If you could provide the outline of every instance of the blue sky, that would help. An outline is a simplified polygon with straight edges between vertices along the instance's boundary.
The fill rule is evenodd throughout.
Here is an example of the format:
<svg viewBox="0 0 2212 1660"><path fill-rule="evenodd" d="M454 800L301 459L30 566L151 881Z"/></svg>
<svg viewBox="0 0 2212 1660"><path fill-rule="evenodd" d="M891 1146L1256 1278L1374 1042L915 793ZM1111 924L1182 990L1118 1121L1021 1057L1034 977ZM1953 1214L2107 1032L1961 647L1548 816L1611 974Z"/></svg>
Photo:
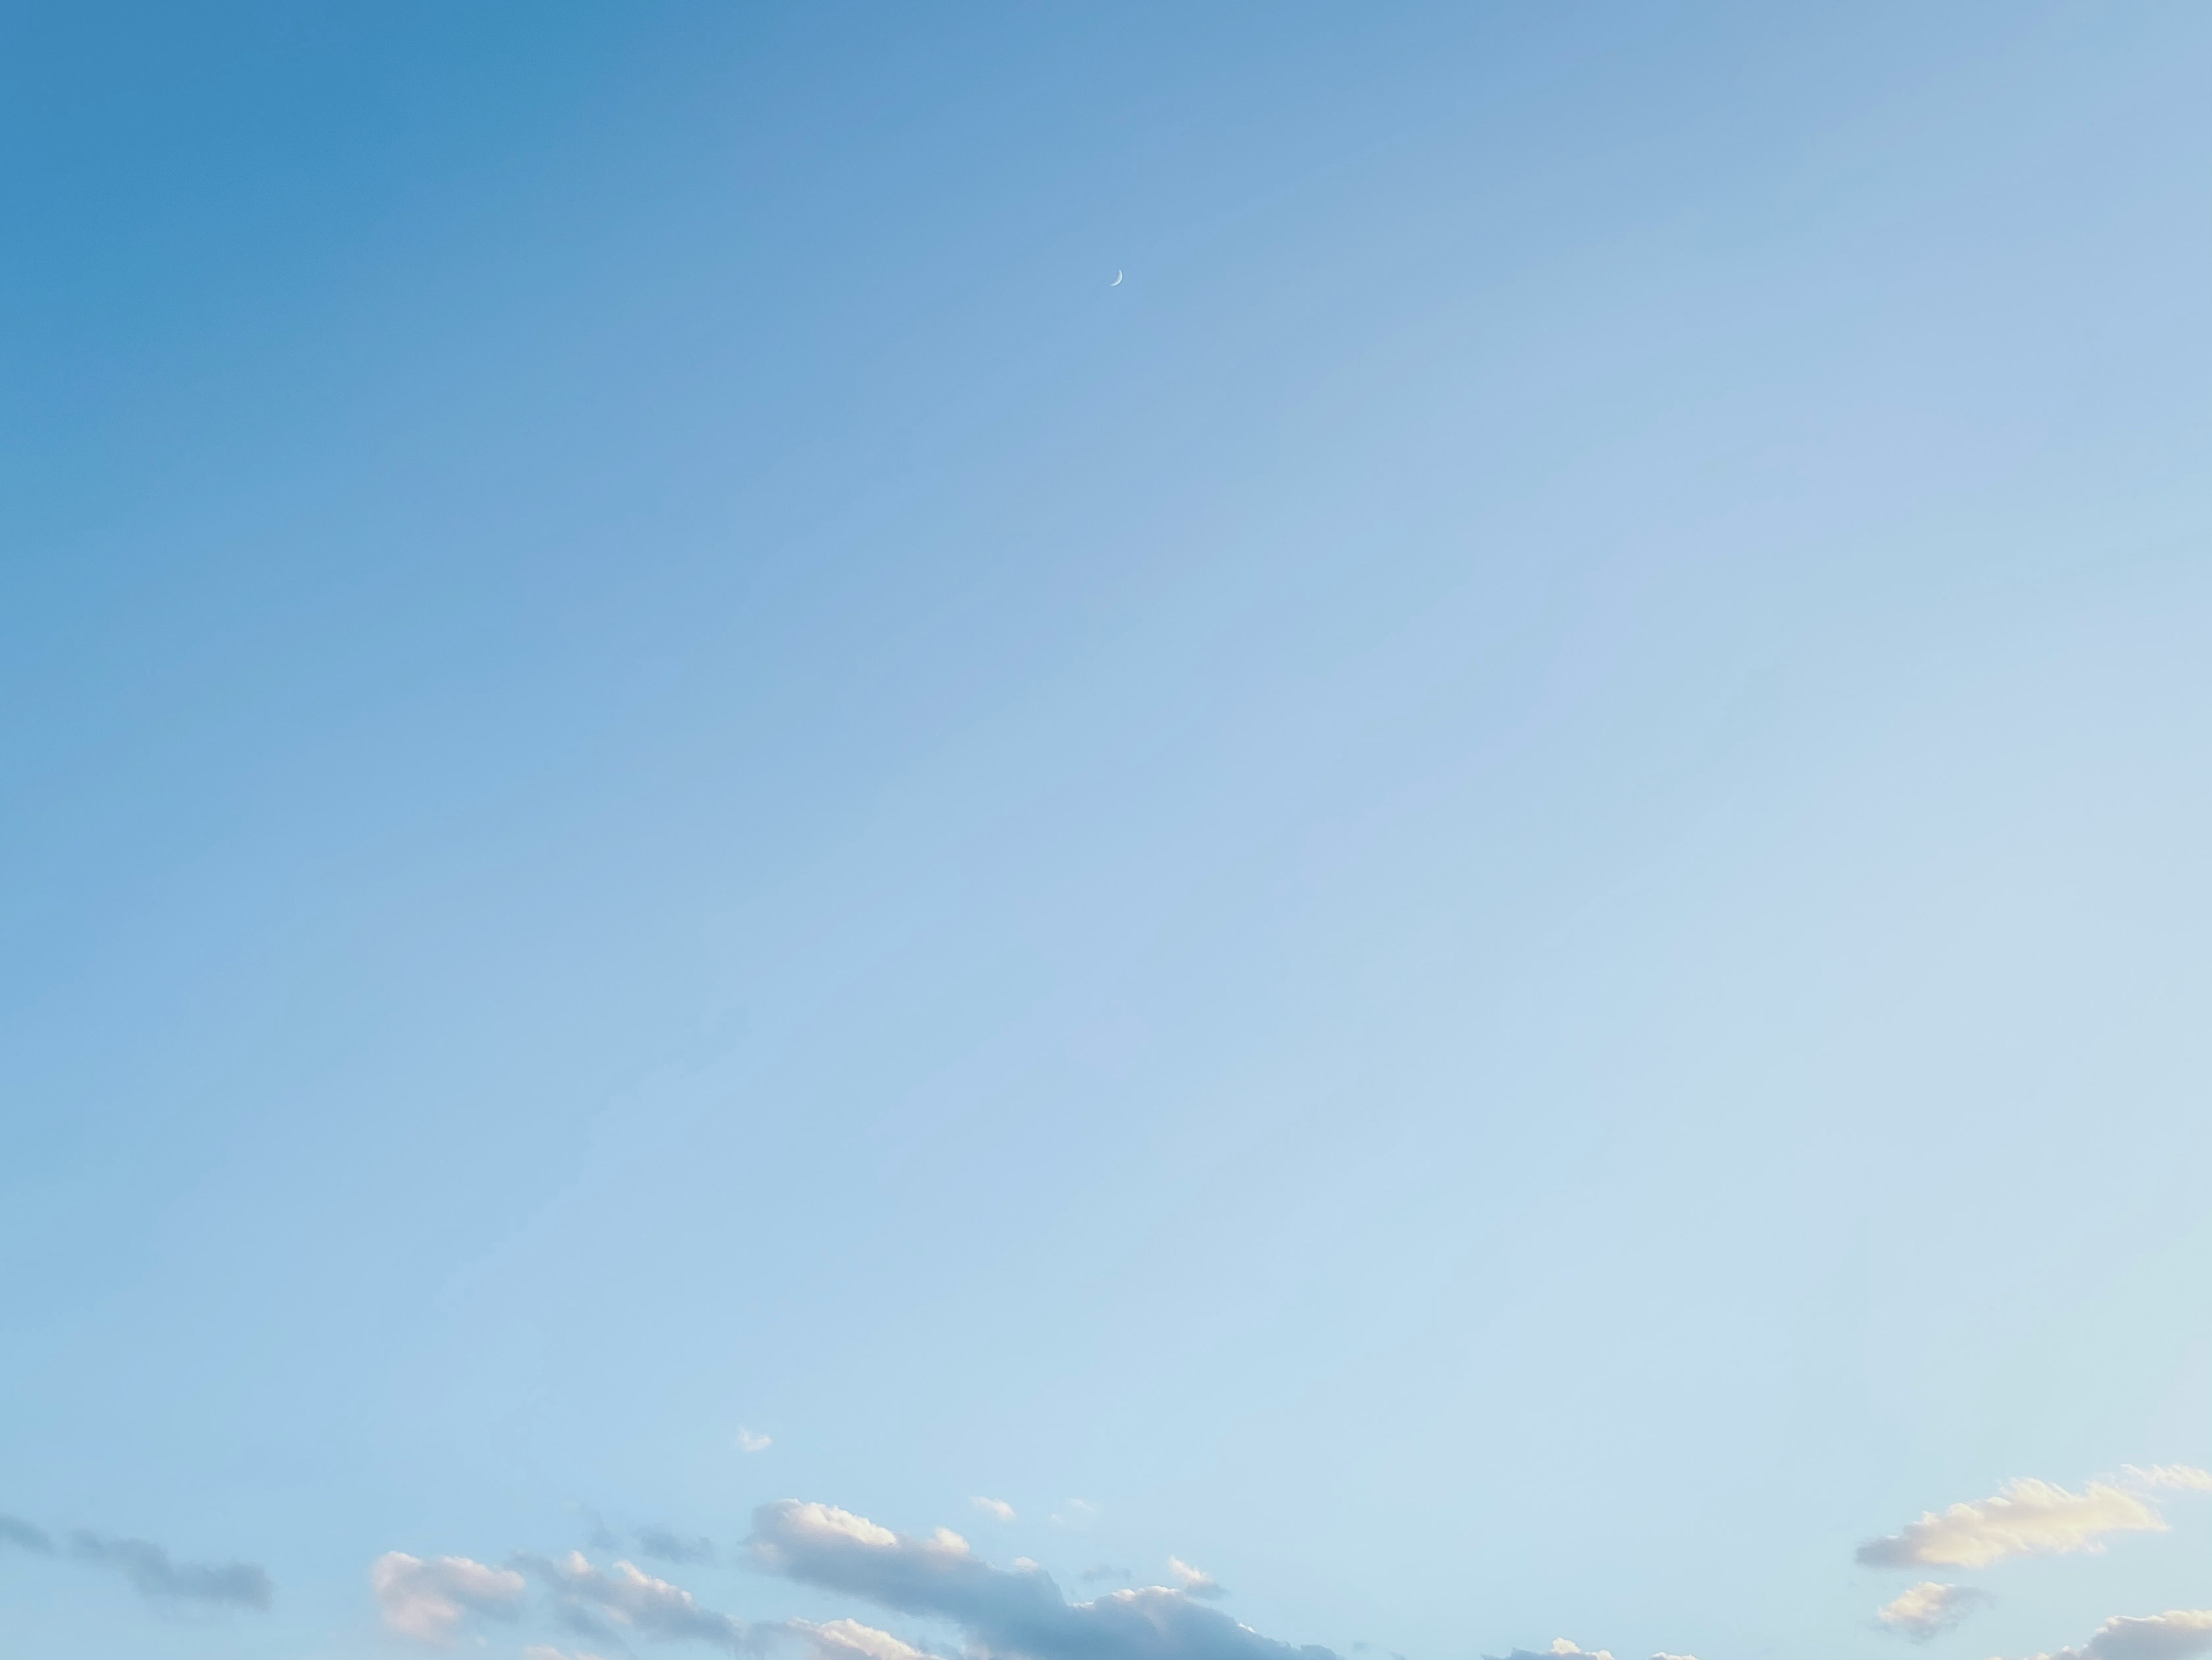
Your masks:
<svg viewBox="0 0 2212 1660"><path fill-rule="evenodd" d="M0 23L0 1651L93 1660L763 1654L798 1660L1393 1660L1558 1654L2172 1660L2212 1651L2212 12L2174 5L287 8L18 7Z"/></svg>

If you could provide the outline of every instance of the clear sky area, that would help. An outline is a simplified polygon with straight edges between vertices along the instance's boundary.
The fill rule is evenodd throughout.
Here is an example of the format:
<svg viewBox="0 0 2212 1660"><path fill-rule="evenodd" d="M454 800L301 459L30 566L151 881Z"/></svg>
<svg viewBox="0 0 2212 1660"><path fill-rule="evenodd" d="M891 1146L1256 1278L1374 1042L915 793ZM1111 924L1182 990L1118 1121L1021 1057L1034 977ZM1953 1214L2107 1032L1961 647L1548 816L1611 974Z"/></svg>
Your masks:
<svg viewBox="0 0 2212 1660"><path fill-rule="evenodd" d="M29 1660L2031 1660L2212 1657L2212 8L2203 4L105 4L12 5L0 27L0 1654Z"/></svg>

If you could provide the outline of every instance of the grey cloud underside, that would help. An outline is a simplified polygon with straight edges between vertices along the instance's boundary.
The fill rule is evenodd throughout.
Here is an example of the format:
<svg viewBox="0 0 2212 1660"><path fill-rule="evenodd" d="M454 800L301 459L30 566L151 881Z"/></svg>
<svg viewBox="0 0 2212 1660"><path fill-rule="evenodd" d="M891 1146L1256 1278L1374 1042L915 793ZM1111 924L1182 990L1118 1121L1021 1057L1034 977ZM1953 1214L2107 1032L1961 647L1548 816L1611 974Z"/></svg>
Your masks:
<svg viewBox="0 0 2212 1660"><path fill-rule="evenodd" d="M118 1571L143 1596L155 1601L183 1602L268 1608L273 1590L268 1574L258 1566L242 1562L213 1565L175 1561L164 1548L142 1539L115 1539L81 1530L71 1536L71 1553L76 1559Z"/></svg>
<svg viewBox="0 0 2212 1660"><path fill-rule="evenodd" d="M18 1517L0 1514L0 1544L40 1554L52 1554L56 1551L53 1541L43 1529Z"/></svg>
<svg viewBox="0 0 2212 1660"><path fill-rule="evenodd" d="M1337 1660L1326 1647L1298 1647L1267 1638L1176 1590L1158 1587L1109 1593L1091 1602L1070 1603L1048 1574L1040 1568L998 1569L972 1554L957 1535L942 1533L926 1540L895 1534L827 1507L784 1501L757 1509L749 1549L758 1566L802 1584L853 1595L899 1612L952 1620L982 1650L1033 1660Z"/></svg>

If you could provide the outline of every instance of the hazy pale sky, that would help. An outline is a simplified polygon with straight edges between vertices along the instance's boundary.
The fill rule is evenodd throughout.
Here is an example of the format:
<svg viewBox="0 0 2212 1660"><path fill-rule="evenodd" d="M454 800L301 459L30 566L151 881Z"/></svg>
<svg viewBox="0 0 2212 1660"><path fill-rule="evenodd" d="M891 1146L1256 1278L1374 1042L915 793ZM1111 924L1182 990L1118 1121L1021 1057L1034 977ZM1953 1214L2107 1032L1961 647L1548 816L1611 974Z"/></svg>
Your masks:
<svg viewBox="0 0 2212 1660"><path fill-rule="evenodd" d="M0 36L0 1652L41 1660L1475 1660L1483 1656L2189 1660L2212 1634L2212 10L2201 4L112 5L13 6Z"/></svg>

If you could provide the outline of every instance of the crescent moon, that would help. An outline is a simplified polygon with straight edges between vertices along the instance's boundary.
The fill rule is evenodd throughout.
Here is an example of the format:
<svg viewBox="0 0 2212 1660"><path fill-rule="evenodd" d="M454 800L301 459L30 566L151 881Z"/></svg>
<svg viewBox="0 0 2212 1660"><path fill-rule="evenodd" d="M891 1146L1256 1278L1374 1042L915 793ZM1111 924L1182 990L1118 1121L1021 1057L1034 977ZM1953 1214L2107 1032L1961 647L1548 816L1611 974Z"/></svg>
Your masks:
<svg viewBox="0 0 2212 1660"><path fill-rule="evenodd" d="M1109 286L1120 286L1123 280L1123 272L1117 269L1117 275Z"/></svg>

